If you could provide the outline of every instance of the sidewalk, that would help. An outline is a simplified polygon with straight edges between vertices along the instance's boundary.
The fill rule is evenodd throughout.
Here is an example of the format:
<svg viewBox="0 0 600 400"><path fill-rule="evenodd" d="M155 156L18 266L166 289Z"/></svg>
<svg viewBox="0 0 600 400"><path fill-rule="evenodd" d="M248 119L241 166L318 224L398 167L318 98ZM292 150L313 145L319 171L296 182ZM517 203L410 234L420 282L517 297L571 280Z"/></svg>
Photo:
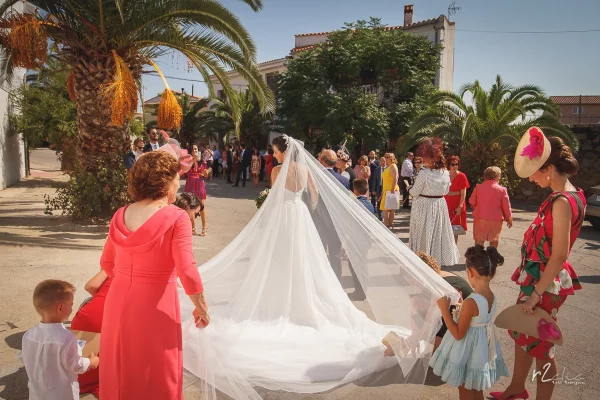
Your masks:
<svg viewBox="0 0 600 400"><path fill-rule="evenodd" d="M15 187L0 191L0 300L0 373L0 399L14 400L27 399L27 377L16 357L24 332L35 324L38 318L31 304L31 296L34 286L43 279L60 278L72 282L78 289L75 300L76 305L87 298L82 286L99 268L98 262L107 232L107 227L74 225L65 216L44 216L44 194L54 193L49 183L64 180L53 166L41 160L39 170L56 175L29 179ZM598 261L600 246L600 235L586 222L569 258L585 287L568 300L559 313L559 322L566 338L565 345L557 350L560 369L565 368L569 378L580 374L587 380L584 385L573 386L564 382L556 387L554 399L586 399L600 398L600 347L597 340L600 323L600 267ZM254 201L264 184L256 190L252 186L233 188L220 178L207 182L208 237L194 237L193 244L197 262L202 263L215 255L236 236L256 212ZM431 377L425 385L394 385L394 374L398 372L394 369L382 373L379 387L363 387L358 383L350 384L327 393L315 395L304 395L284 393L264 393L264 399L378 399L457 399L457 391ZM492 285L498 300L498 310L515 303L518 287L509 279L519 260L519 250L523 233L533 219L535 213L515 209L514 228L504 230L499 250L506 260L504 266L500 267ZM407 243L409 215L401 211L397 216L395 229L401 239ZM511 371L513 364L513 344L506 333L500 333L504 357ZM459 245L462 254L473 243L469 234L460 238ZM185 392L185 400L195 400L201 398L198 392ZM509 379L503 379L493 390L501 390L508 385ZM453 268L459 274L464 275L464 264ZM527 389L534 391L536 386L530 382ZM360 301L356 307L364 308ZM89 400L94 397L82 397Z"/></svg>

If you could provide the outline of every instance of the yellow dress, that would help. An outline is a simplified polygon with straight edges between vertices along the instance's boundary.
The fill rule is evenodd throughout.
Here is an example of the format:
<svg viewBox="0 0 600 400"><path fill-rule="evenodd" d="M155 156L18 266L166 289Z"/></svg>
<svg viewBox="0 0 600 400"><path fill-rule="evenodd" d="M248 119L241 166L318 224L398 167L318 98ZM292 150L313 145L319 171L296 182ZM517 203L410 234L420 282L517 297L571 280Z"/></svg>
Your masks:
<svg viewBox="0 0 600 400"><path fill-rule="evenodd" d="M387 210L385 204L386 192L391 191L394 186L397 193L400 190L397 181L395 183L389 167L382 172L382 198L380 208L382 210Z"/></svg>

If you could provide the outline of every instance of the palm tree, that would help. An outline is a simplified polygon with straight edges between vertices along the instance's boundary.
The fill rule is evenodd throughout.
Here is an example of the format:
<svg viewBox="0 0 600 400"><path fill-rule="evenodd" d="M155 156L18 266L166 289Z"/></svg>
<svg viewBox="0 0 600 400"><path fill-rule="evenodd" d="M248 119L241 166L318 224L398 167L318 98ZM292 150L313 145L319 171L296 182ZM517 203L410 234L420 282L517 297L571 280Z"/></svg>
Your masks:
<svg viewBox="0 0 600 400"><path fill-rule="evenodd" d="M199 122L197 126L202 133L206 135L215 135L222 136L224 141L228 142L233 138L238 141L251 141L255 142L264 139L265 134L272 126L272 113L262 113L255 97L251 91L247 90L234 93L224 100L218 99L212 99L213 104L211 105L209 110L202 112L198 115Z"/></svg>
<svg viewBox="0 0 600 400"><path fill-rule="evenodd" d="M478 81L464 85L457 94L450 92L439 92L431 96L427 109L410 126L408 136L409 142L416 143L422 136L437 136L442 138L451 150L457 152L470 164L472 172L478 175L470 178L479 178L479 172L491 165L507 164L507 155L515 149L522 135L529 127L538 126L548 135L561 137L572 146L576 145L576 140L571 131L560 123L558 107L549 99L539 87L532 85L514 87L504 82L499 75L489 91L484 90Z"/></svg>
<svg viewBox="0 0 600 400"><path fill-rule="evenodd" d="M177 129L181 122L182 112L166 81L154 61L171 51L183 54L198 70L208 83L210 73L217 77L227 95L235 93L226 74L226 68L235 70L246 79L262 109L267 110L274 108L273 95L260 74L256 65L256 49L247 31L237 18L217 0L101 0L95 1L35 0L41 11L19 13L6 11L23 0L5 0L0 6L0 46L2 53L0 60L0 79L11 79L14 67L36 69L44 65L50 52L69 67L68 92L77 105L80 160L84 171L92 173L107 164L115 168L120 164L120 157L129 147L128 123L137 109L139 88L144 68L149 66L157 70L166 85L158 111L158 124L165 129ZM262 0L241 0L255 11L262 9Z"/></svg>

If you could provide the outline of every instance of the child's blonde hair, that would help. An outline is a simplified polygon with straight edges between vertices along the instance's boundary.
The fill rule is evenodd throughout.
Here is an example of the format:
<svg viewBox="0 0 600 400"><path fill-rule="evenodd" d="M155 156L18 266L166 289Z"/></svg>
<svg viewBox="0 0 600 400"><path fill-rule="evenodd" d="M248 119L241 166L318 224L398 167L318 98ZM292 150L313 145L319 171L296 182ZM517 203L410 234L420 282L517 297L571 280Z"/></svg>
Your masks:
<svg viewBox="0 0 600 400"><path fill-rule="evenodd" d="M432 269L438 274L442 273L441 272L441 269L435 258L421 251L418 251L414 253Z"/></svg>
<svg viewBox="0 0 600 400"><path fill-rule="evenodd" d="M53 307L62 302L68 301L74 294L76 289L71 283L60 280L54 280L46 280L41 282L35 287L33 295L33 303L35 308L38 313L49 310Z"/></svg>

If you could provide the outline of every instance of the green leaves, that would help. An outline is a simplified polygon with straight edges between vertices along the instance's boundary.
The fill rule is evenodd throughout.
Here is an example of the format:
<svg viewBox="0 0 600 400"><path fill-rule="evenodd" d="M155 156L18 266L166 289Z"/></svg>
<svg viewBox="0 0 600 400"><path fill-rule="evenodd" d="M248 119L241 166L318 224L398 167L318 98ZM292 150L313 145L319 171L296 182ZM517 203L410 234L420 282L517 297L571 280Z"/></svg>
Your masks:
<svg viewBox="0 0 600 400"><path fill-rule="evenodd" d="M278 96L278 114L283 120L285 130L296 136L307 136L316 130L321 132L320 140L333 144L348 139L348 147L357 145L357 156L362 147L381 148L387 147L386 142L393 143L406 132L409 123L420 109L424 108L423 101L433 90L432 82L439 63L439 48L423 36L406 34L399 30L386 30L379 20L373 19L346 24L344 29L329 33L329 42L299 54L289 63L287 71L280 76Z"/></svg>

